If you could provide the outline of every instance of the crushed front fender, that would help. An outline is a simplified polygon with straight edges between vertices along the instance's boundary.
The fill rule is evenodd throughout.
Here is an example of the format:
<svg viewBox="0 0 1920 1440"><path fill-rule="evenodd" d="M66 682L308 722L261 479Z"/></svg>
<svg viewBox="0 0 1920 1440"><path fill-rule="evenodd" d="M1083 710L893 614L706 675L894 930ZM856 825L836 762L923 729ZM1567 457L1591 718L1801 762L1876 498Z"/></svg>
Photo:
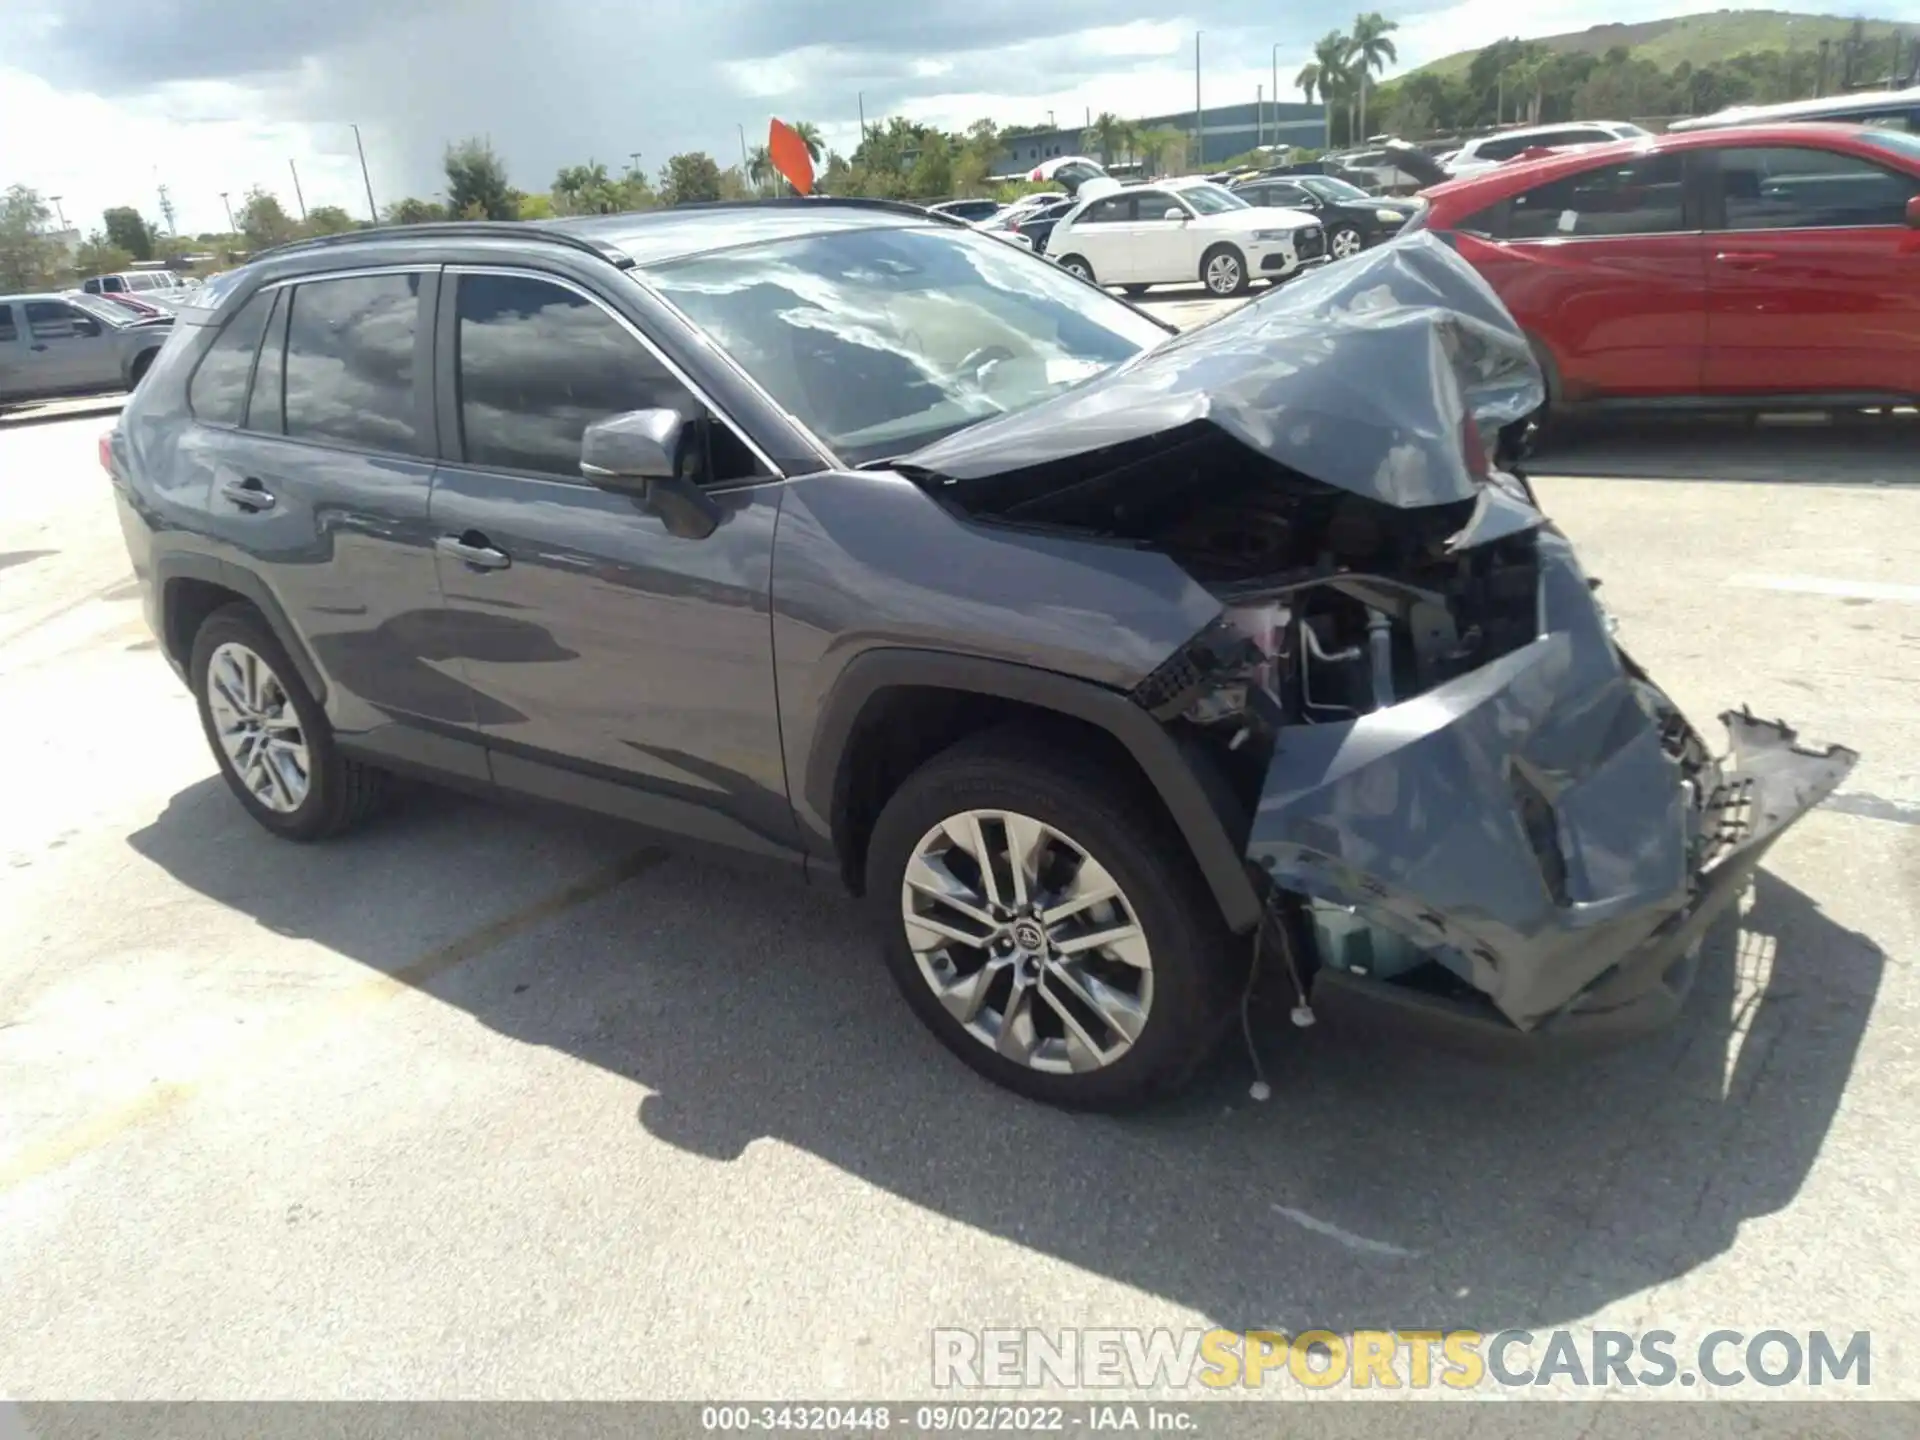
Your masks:
<svg viewBox="0 0 1920 1440"><path fill-rule="evenodd" d="M1790 728L1729 714L1730 749L1715 760L1665 697L1617 649L1565 538L1549 530L1540 534L1539 631L1535 641L1424 693L1345 722L1286 727L1279 736L1250 831L1247 855L1280 889L1345 907L1415 943L1477 989L1520 1032L1551 1025L1572 1010L1623 1004L1633 983L1659 984L1679 936L1681 952L1728 903L1771 842L1838 786L1859 757L1846 748L1802 749Z"/></svg>

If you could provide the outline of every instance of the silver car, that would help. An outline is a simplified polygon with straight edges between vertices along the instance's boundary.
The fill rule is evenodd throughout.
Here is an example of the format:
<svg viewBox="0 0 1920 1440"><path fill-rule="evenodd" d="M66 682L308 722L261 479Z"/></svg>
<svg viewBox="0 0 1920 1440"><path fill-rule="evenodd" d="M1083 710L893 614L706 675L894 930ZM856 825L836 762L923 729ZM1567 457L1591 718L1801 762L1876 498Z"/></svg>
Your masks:
<svg viewBox="0 0 1920 1440"><path fill-rule="evenodd" d="M71 395L134 389L171 333L171 315L144 320L120 313L112 303L90 296L47 293L0 297L0 405Z"/></svg>

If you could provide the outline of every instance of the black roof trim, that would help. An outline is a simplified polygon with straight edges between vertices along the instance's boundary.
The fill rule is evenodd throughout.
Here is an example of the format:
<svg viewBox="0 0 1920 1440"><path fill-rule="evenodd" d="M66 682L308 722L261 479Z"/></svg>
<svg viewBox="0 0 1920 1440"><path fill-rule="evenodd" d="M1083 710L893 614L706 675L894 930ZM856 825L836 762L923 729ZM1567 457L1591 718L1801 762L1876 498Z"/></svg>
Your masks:
<svg viewBox="0 0 1920 1440"><path fill-rule="evenodd" d="M869 197L813 195L768 197L755 199L688 202L668 207L663 211L639 213L671 213L680 211L729 210L767 208L799 208L829 206L873 210L926 221L932 221L972 229L969 223L954 216L909 201Z"/></svg>
<svg viewBox="0 0 1920 1440"><path fill-rule="evenodd" d="M438 239L447 240L494 238L559 245L592 254L623 269L632 268L633 260L616 246L543 222L469 220L381 226L298 240L260 252L251 261L355 244L408 239Z"/></svg>

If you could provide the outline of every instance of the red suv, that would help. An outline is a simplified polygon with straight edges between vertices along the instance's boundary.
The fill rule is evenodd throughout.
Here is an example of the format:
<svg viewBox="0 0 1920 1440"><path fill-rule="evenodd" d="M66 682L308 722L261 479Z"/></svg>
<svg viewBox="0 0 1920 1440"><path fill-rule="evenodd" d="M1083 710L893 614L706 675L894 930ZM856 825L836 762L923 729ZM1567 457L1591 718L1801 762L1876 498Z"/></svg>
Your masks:
<svg viewBox="0 0 1920 1440"><path fill-rule="evenodd" d="M1821 405L1910 403L1920 395L1920 135L1843 125L1783 124L1677 134L1552 155L1435 186L1414 226L1439 232L1487 279L1531 338L1546 373L1553 408L1606 403Z"/></svg>

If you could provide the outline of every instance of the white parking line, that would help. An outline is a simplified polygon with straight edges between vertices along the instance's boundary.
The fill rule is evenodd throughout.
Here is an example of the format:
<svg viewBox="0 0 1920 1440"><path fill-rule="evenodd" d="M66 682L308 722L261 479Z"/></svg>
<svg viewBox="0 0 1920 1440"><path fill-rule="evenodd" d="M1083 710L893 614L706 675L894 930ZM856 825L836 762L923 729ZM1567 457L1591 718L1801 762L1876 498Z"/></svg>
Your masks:
<svg viewBox="0 0 1920 1440"><path fill-rule="evenodd" d="M1813 576L1735 575L1726 582L1730 586L1833 596L1840 598L1920 603L1920 585L1858 580L1844 580Z"/></svg>

